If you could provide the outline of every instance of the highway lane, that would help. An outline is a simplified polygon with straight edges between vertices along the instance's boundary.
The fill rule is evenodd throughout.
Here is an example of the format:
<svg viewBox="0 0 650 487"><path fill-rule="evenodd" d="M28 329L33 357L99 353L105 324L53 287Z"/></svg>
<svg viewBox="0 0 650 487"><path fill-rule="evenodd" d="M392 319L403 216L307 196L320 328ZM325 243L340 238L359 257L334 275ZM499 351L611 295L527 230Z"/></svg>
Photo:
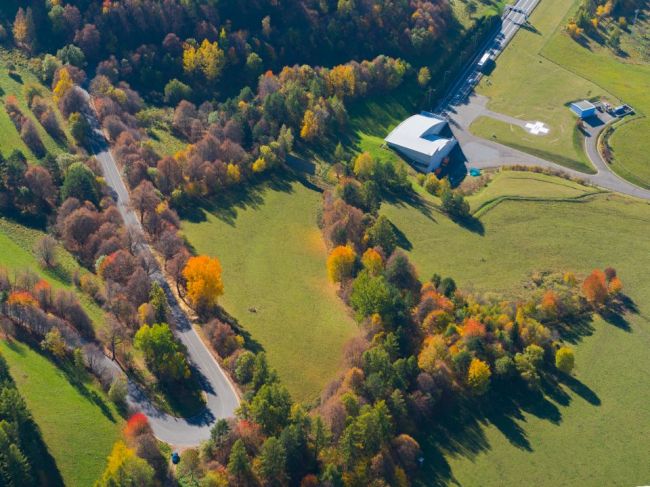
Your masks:
<svg viewBox="0 0 650 487"><path fill-rule="evenodd" d="M495 61L507 46L521 26L525 24L540 0L518 0L515 5L507 7L502 17L502 22L499 29L495 31L481 47L449 91L436 108L435 112L447 117L450 111L453 111L453 106L465 101L483 76L479 62L486 52Z"/></svg>
<svg viewBox="0 0 650 487"><path fill-rule="evenodd" d="M134 251L143 257L147 263L151 280L159 283L165 292L168 301L175 326L175 335L186 348L188 357L199 378L206 400L206 409L194 418L176 418L158 410L135 383L129 382L129 402L132 407L146 414L156 436L161 440L176 446L195 446L209 438L211 425L218 419L232 417L239 404L239 399L234 387L211 353L206 347L178 302L163 274L146 239L145 233L135 213L130 206L129 194L95 113L92 99L88 93L83 90L90 107L85 114L93 130L93 153L99 162L107 184L113 192L117 207L134 242Z"/></svg>

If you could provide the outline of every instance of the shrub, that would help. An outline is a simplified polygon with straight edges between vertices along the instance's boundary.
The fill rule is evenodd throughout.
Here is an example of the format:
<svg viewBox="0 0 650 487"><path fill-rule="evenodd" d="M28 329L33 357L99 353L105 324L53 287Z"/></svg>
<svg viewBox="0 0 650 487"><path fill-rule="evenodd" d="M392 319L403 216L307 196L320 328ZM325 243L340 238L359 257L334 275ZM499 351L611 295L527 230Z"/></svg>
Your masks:
<svg viewBox="0 0 650 487"><path fill-rule="evenodd" d="M565 373L571 373L574 367L575 363L575 357L573 352L571 348L564 346L557 350L555 357L555 364L557 369Z"/></svg>

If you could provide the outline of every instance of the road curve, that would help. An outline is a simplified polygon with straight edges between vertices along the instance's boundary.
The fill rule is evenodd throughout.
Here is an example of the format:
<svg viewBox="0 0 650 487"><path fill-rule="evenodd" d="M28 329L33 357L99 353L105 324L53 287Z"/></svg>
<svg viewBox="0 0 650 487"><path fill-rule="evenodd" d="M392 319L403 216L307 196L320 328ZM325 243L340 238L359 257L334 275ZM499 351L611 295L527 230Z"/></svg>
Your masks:
<svg viewBox="0 0 650 487"><path fill-rule="evenodd" d="M584 144L586 153L596 171L596 174L587 174L503 145L491 140L483 139L472 134L469 129L472 122L480 116L486 116L517 125L522 125L526 122L486 109L487 99L475 93L474 89L483 75L478 65L478 61L485 53L489 53L492 59L496 59L504 50L541 0L518 0L512 8L508 8L502 17L502 24L489 38L461 74L448 93L440 102L435 111L446 117L450 123L450 127L470 165L479 168L485 168L514 165L537 166L558 170L571 176L579 178L602 188L650 201L650 191L635 185L616 175L602 158L597 148L598 137L602 131L612 120L607 119L605 124L595 127L585 126L586 134Z"/></svg>
<svg viewBox="0 0 650 487"><path fill-rule="evenodd" d="M96 115L92 99L86 90L82 90L88 102L88 109L85 114L93 130L92 143L92 151L99 162L107 184L113 191L117 206L127 229L135 242L135 251L147 261L151 280L159 283L165 292L176 328L175 335L186 348L189 360L193 367L193 372L197 374L206 399L206 409L193 418L179 418L159 411L134 382L129 381L129 405L147 415L156 438L175 446L195 446L209 438L211 425L218 419L232 417L239 404L239 399L234 387L212 354L206 347L178 302L162 272L145 237L145 233L135 213L131 208L129 194Z"/></svg>

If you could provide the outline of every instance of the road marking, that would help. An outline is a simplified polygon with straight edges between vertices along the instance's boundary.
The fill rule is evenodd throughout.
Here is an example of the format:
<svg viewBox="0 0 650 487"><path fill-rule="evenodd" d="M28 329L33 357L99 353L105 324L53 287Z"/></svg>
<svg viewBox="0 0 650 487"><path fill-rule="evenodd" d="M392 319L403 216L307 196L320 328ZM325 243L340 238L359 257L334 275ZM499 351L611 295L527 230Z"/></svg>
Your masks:
<svg viewBox="0 0 650 487"><path fill-rule="evenodd" d="M548 134L550 129L541 121L537 121L535 122L530 122L525 124L525 128L533 135L544 135Z"/></svg>

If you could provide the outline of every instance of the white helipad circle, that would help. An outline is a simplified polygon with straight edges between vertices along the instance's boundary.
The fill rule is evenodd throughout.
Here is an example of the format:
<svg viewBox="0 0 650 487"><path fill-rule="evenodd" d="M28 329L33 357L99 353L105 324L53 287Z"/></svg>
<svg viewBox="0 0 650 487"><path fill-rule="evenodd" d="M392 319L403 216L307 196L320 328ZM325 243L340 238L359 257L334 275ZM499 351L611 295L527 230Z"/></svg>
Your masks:
<svg viewBox="0 0 650 487"><path fill-rule="evenodd" d="M533 122L529 122L525 124L525 129L529 132L534 135L544 135L548 134L550 129L541 121L537 121Z"/></svg>

